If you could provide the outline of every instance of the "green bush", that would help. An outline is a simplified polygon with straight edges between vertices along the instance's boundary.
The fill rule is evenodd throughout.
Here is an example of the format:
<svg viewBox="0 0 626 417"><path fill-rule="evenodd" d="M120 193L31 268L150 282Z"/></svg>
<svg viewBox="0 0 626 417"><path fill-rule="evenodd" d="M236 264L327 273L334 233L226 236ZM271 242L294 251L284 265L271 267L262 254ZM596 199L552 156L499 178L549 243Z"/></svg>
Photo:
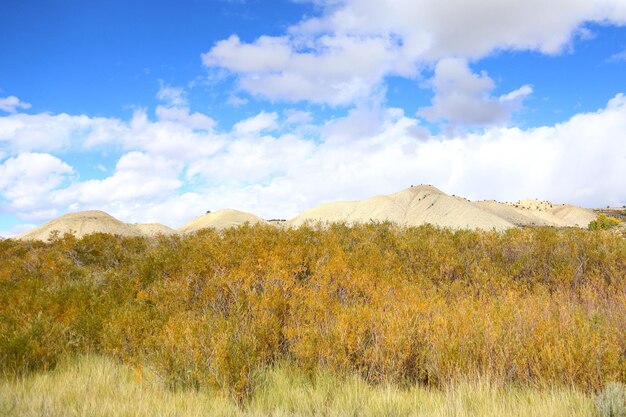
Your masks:
<svg viewBox="0 0 626 417"><path fill-rule="evenodd" d="M589 223L588 228L590 230L606 230L614 228L618 226L621 222L619 219L605 215L602 213L597 216L597 218Z"/></svg>

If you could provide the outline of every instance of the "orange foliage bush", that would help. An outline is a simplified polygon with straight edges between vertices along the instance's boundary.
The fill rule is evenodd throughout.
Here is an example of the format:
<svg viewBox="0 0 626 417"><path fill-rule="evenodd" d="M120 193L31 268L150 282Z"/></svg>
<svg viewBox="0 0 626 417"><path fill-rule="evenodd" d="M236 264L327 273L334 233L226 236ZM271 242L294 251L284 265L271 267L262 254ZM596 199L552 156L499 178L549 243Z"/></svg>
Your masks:
<svg viewBox="0 0 626 417"><path fill-rule="evenodd" d="M462 378L485 376L495 382L527 384L570 384L590 391L611 380L626 382L626 241L611 233L543 228L515 229L506 232L452 231L431 227L401 228L385 223L353 226L339 225L282 230L269 226L246 226L219 233L208 229L186 237L126 238L96 233L79 240L69 235L44 243L0 240L0 372L12 373L53 366L62 355L89 352L111 355L138 366L149 363L175 386L220 388L240 399L248 395L256 371L278 362L312 372L321 368L341 373L358 373L371 382L418 383L437 386Z"/></svg>

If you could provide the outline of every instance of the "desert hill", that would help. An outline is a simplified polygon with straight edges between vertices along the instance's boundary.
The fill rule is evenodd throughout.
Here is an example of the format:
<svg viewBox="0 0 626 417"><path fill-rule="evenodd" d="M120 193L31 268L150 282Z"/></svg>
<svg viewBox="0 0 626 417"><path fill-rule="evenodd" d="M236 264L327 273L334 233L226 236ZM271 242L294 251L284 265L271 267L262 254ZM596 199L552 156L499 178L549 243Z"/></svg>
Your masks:
<svg viewBox="0 0 626 417"><path fill-rule="evenodd" d="M307 222L331 222L344 221L348 223L375 221L390 221L403 225L415 226L429 223L434 225L456 229L466 228L473 229L490 229L503 230L515 226L510 221L477 206L465 199L448 195L430 185L414 186L394 194L377 196L366 200L325 204L306 211L295 217L288 222L289 226L298 226Z"/></svg>
<svg viewBox="0 0 626 417"><path fill-rule="evenodd" d="M430 185L414 186L394 194L377 196L366 200L324 204L305 211L287 222L287 225L296 227L307 222L345 222L349 223L373 221L390 221L403 225L413 226L428 223L439 226L455 229L467 228L471 229L500 230L518 226L586 227L596 216L593 210L532 199L523 200L516 203L502 203L494 201L480 201L474 202L460 197L450 196Z"/></svg>
<svg viewBox="0 0 626 417"><path fill-rule="evenodd" d="M197 217L190 222L177 229L178 233L190 233L205 228L213 228L217 230L222 230L227 228L240 226L246 223L255 224L266 224L267 222L261 218L253 214L241 211L230 209L224 209L213 212L210 212Z"/></svg>
<svg viewBox="0 0 626 417"><path fill-rule="evenodd" d="M285 222L281 220L266 221L251 213L230 209L209 212L194 219L176 230L157 223L145 224L126 224L101 211L88 211L66 214L17 237L23 239L47 240L54 230L62 234L72 232L79 238L90 233L101 232L129 236L152 236L190 233L205 228L220 230L245 224L271 224L281 227L297 227L308 222L317 223L345 222L349 224L373 221L389 221L402 225L415 226L428 223L453 229L464 229L503 230L518 226L586 227L595 218L599 210L592 210L564 204L558 204L532 199L522 200L515 203L504 203L491 200L483 201L471 201L464 198L448 195L431 185L419 185L388 195L381 195L358 201L333 202L314 207ZM610 209L620 213L626 213L620 209Z"/></svg>
<svg viewBox="0 0 626 417"><path fill-rule="evenodd" d="M545 201L540 201L533 199L528 199L513 203L502 203L494 201L478 201L473 204L500 217L518 226L543 226L566 227L586 227L590 221L595 220L596 214L591 210L569 205L561 204L555 204Z"/></svg>
<svg viewBox="0 0 626 417"><path fill-rule="evenodd" d="M137 230L143 235L148 236L167 235L171 235L176 233L176 231L169 227L162 224L157 223L138 224L128 224Z"/></svg>
<svg viewBox="0 0 626 417"><path fill-rule="evenodd" d="M142 236L143 234L140 230L132 226L122 222L110 215L102 211L93 210L95 211L85 211L65 214L44 224L18 236L17 239L28 240L41 240L46 241L54 231L58 231L60 235L67 233L72 233L80 238L88 234L100 232L120 235L125 236Z"/></svg>
<svg viewBox="0 0 626 417"><path fill-rule="evenodd" d="M241 225L248 223L252 224L263 223L267 225L266 221L253 214L230 209L225 209L199 216L177 230L158 223L140 224L127 224L102 211L85 211L65 214L16 237L23 240L48 240L52 233L56 231L61 235L71 233L80 238L88 234L101 232L126 236L146 236L169 235L180 233L189 233L205 228L212 228L220 230Z"/></svg>

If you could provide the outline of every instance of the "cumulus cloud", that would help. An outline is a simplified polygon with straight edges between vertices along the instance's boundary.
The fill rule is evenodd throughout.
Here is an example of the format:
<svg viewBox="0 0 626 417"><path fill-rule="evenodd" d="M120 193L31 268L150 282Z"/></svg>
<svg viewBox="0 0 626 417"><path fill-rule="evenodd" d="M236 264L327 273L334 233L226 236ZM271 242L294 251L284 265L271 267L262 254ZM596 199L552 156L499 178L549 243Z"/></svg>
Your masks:
<svg viewBox="0 0 626 417"><path fill-rule="evenodd" d="M425 0L335 0L318 2L323 8L322 17L306 19L291 29L296 33L316 33L325 32L356 33L363 35L386 33L394 33L422 47L413 49L434 60L452 56L478 58L498 49L536 50L546 53L558 53L585 22L604 22L616 24L626 24L626 4L620 0L575 1L557 0L546 2L538 0L504 2L493 0L480 0L469 2L461 2L454 0L444 0L436 2Z"/></svg>
<svg viewBox="0 0 626 417"><path fill-rule="evenodd" d="M206 115L198 112L191 113L187 97L187 93L184 88L165 85L161 82L161 86L157 94L157 98L165 104L156 107L155 113L159 121L168 122L177 122L191 129L206 130L211 130L216 124L214 120Z"/></svg>
<svg viewBox="0 0 626 417"><path fill-rule="evenodd" d="M0 111L10 113L16 113L20 109L29 109L32 104L21 101L18 97L14 96L7 96L9 97L0 98Z"/></svg>
<svg viewBox="0 0 626 417"><path fill-rule="evenodd" d="M134 151L121 156L112 175L102 180L90 180L78 182L60 190L54 194L53 199L57 206L73 206L80 209L101 207L113 203L122 207L137 204L148 201L152 204L158 203L166 199L181 187L182 183L178 178L181 173L183 165L176 161L159 156L152 156L145 153Z"/></svg>
<svg viewBox="0 0 626 417"><path fill-rule="evenodd" d="M159 121L168 122L177 122L193 130L211 130L215 127L216 123L213 119L201 113L196 112L190 113L188 109L162 106L157 106L155 112Z"/></svg>
<svg viewBox="0 0 626 417"><path fill-rule="evenodd" d="M268 218L287 218L314 205L330 201L363 198L376 194L393 192L413 184L431 183L448 192L476 199L491 198L510 201L530 197L590 206L625 205L626 152L622 135L626 128L626 97L619 94L596 112L579 114L557 125L526 129L502 126L489 127L481 131L449 137L429 134L415 117L407 116L403 110L378 106L364 106L353 109L346 116L318 126L313 140L279 128L276 114L264 113L242 121L230 131L218 134L192 130L177 122L151 121L143 110L127 122L97 123L114 128L114 132L101 134L112 141L120 138L118 123L122 123L122 141L140 138L127 144L114 169L102 179L81 179L78 172L57 156L40 152L20 153L5 160L0 166L0 193L3 212L16 214L29 223L46 220L68 210L103 209L124 220L136 222L158 221L175 227L208 210L230 207L251 211ZM88 140L92 130L76 126L64 115L50 115L51 119L29 119L30 123L69 122L76 130L69 130L69 135ZM178 152L165 146L182 138L189 150ZM520 93L513 92L508 99L513 101ZM89 152L89 147L76 152Z"/></svg>
<svg viewBox="0 0 626 417"><path fill-rule="evenodd" d="M231 35L228 39L217 42L210 52L202 55L203 63L208 66L225 66L226 63L230 69L240 72L269 72L282 70L288 64L292 52L288 37L279 37L261 36L253 43L248 44L242 43L237 35Z"/></svg>
<svg viewBox="0 0 626 417"><path fill-rule="evenodd" d="M38 220L55 215L56 211L47 204L53 191L64 184L74 172L73 168L55 156L45 153L22 153L4 161L0 166L0 198L1 210L6 213L12 213L20 215L23 219Z"/></svg>
<svg viewBox="0 0 626 417"><path fill-rule="evenodd" d="M431 1L427 0L313 0L321 10L320 16L305 18L281 36L262 36L251 42L243 42L235 35L216 43L202 58L205 67L226 69L238 77L240 88L254 95L274 100L298 101L303 100L334 105L346 105L365 98L378 89L388 74L414 78L419 75L421 67L450 57L478 59L498 50L530 50L550 54L558 53L569 46L574 38L584 36L587 21L622 25L626 23L626 3L621 0L596 0L513 1L483 0L464 2L456 0Z"/></svg>
<svg viewBox="0 0 626 417"><path fill-rule="evenodd" d="M110 151L120 147L123 151L146 150L154 154L167 155L180 159L191 158L213 152L220 146L221 137L213 132L214 120L203 113L189 113L188 109L162 106L157 106L155 113L157 121L152 121L144 108L135 110L130 120L126 121L114 118L90 117L85 115L51 114L43 113L30 115L16 114L0 117L0 153L13 154L36 151L47 152L66 152L70 149L75 152L84 152L90 150L106 148Z"/></svg>
<svg viewBox="0 0 626 417"><path fill-rule="evenodd" d="M123 130L123 122L113 118L90 117L83 115L69 115L64 113L55 115L44 113L30 115L21 113L0 117L0 151L4 151L12 154L24 152L39 151L47 152L63 150L75 146L92 143L106 142Z"/></svg>
<svg viewBox="0 0 626 417"><path fill-rule="evenodd" d="M392 41L388 38L364 38L349 36L320 36L309 44L297 45L290 37L272 37L264 36L249 44L243 43L235 34L229 38L219 42L208 52L202 55L204 65L208 67L217 67L226 68L240 75L240 88L252 94L258 96L289 101L309 100L318 103L329 103L335 105L346 105L357 99L366 97L380 82L385 72L386 62L392 60L393 48Z"/></svg>
<svg viewBox="0 0 626 417"><path fill-rule="evenodd" d="M478 74L472 73L466 61L461 59L445 59L438 62L431 84L435 93L432 106L420 110L419 114L431 121L445 120L453 124L480 126L503 123L508 121L512 111L517 110L525 97L532 93L532 88L527 85L500 97L490 95L495 86L493 80L485 73Z"/></svg>
<svg viewBox="0 0 626 417"><path fill-rule="evenodd" d="M169 107L181 107L185 108L189 106L187 95L186 91L181 87L177 87L166 85L162 82L159 90L157 93L157 98L163 102Z"/></svg>
<svg viewBox="0 0 626 417"><path fill-rule="evenodd" d="M259 137L247 135L231 142L219 153L209 157L197 160L189 166L187 173L189 179L195 179L201 182L210 181L226 188L230 187L237 188L245 186L253 186L260 183L266 183L278 177L282 177L298 169L298 165L304 162L315 150L315 146L311 141L305 140L296 136L287 134L276 137L270 136Z"/></svg>
<svg viewBox="0 0 626 417"><path fill-rule="evenodd" d="M308 124L313 121L313 116L311 112L294 109L288 109L284 111L285 118L284 123L287 125L297 125Z"/></svg>
<svg viewBox="0 0 626 417"><path fill-rule="evenodd" d="M276 130L278 127L277 121L278 117L277 113L268 113L263 111L255 116L238 122L234 125L233 130L235 134L240 136L255 135L265 131L269 131Z"/></svg>

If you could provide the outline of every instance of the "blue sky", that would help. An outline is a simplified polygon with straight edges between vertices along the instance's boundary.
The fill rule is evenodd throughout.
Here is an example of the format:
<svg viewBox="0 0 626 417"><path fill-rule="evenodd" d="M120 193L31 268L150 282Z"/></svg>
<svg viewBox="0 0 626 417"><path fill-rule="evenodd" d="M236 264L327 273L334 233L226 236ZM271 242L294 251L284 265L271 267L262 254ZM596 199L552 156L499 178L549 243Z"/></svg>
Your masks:
<svg viewBox="0 0 626 417"><path fill-rule="evenodd" d="M432 183L446 192L474 198L509 200L534 197L589 206L626 205L626 21L626 3L622 0L570 1L541 1L447 0L439 2L398 0L232 1L54 1L4 0L0 6L0 233L7 237L68 211L100 208L126 221L158 221L175 227L208 209L231 207L251 211L266 217L288 217L321 202L358 198L399 190L414 183Z"/></svg>

